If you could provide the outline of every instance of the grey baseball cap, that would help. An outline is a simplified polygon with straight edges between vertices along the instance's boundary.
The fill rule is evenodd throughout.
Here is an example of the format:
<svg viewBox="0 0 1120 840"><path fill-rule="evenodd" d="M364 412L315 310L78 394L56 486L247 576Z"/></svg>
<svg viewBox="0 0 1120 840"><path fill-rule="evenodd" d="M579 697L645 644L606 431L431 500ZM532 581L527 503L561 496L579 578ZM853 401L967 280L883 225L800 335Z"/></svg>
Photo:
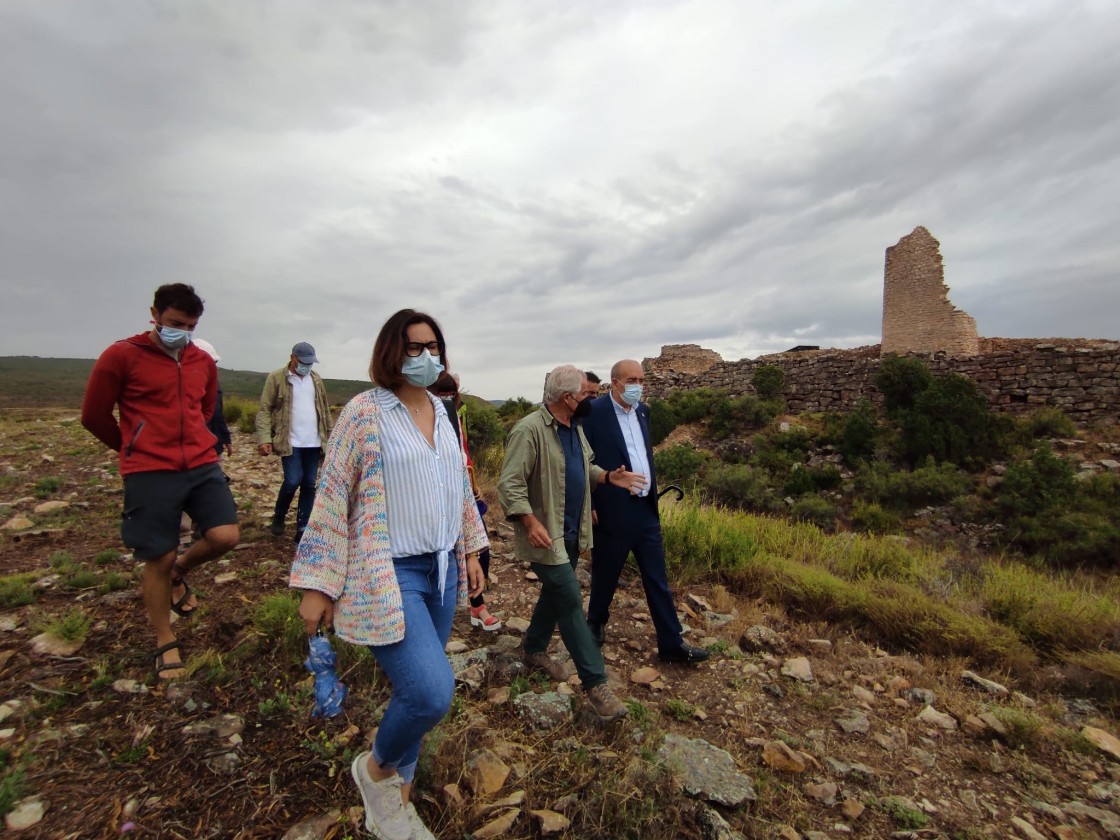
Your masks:
<svg viewBox="0 0 1120 840"><path fill-rule="evenodd" d="M316 356L314 347L309 342L298 342L292 349L292 354L296 356L299 361L304 364L311 364L320 362Z"/></svg>

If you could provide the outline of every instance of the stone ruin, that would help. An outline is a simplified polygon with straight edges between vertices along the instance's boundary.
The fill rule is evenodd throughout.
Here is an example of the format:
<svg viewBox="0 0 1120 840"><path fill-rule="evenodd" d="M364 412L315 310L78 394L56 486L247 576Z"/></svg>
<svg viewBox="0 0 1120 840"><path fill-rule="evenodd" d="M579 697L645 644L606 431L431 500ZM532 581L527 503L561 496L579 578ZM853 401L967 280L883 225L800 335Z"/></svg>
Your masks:
<svg viewBox="0 0 1120 840"><path fill-rule="evenodd" d="M676 345L663 345L660 356L642 359L643 370L659 373L701 374L724 361L717 352L703 348L695 344L680 344Z"/></svg>
<svg viewBox="0 0 1120 840"><path fill-rule="evenodd" d="M881 353L928 354L942 352L951 357L964 358L979 355L980 348L975 319L953 306L949 300L939 243L926 228L920 226L894 246L886 249L883 305Z"/></svg>

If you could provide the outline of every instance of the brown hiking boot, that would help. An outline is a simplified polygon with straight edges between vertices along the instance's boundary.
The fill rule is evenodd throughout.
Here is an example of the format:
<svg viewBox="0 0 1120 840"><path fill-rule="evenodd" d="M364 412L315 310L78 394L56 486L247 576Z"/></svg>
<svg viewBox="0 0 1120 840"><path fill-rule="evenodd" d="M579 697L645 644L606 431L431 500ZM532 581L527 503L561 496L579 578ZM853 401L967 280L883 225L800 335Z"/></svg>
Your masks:
<svg viewBox="0 0 1120 840"><path fill-rule="evenodd" d="M537 670L541 670L548 674L550 678L557 682L564 682L568 676L566 670L557 662L551 659L546 652L532 653L523 653L523 662L530 671Z"/></svg>
<svg viewBox="0 0 1120 840"><path fill-rule="evenodd" d="M588 701L594 712L602 722L609 722L625 717L628 711L626 706L620 702L605 682L590 689L586 693Z"/></svg>

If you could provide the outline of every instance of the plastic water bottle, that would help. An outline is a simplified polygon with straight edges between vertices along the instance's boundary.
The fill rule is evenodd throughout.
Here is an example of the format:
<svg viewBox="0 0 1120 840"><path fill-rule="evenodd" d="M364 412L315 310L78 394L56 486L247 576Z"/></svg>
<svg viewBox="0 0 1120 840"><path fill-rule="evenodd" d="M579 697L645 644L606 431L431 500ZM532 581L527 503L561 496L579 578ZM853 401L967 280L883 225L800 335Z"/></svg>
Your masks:
<svg viewBox="0 0 1120 840"><path fill-rule="evenodd" d="M312 713L312 717L333 717L339 714L348 691L347 687L340 682L336 673L337 655L331 645L329 638L321 632L309 638L309 654L303 665L314 675L314 691L315 703Z"/></svg>

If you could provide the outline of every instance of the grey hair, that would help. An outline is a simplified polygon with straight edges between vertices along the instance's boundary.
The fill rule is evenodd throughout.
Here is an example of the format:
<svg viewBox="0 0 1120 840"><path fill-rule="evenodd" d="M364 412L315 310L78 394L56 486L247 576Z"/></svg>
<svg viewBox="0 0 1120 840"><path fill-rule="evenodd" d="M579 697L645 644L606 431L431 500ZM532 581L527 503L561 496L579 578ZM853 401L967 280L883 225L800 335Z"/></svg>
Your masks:
<svg viewBox="0 0 1120 840"><path fill-rule="evenodd" d="M546 378L543 395L543 403L548 404L558 402L567 394L578 394L582 390L583 382L585 376L582 370L570 364L565 364L557 367L550 372Z"/></svg>

